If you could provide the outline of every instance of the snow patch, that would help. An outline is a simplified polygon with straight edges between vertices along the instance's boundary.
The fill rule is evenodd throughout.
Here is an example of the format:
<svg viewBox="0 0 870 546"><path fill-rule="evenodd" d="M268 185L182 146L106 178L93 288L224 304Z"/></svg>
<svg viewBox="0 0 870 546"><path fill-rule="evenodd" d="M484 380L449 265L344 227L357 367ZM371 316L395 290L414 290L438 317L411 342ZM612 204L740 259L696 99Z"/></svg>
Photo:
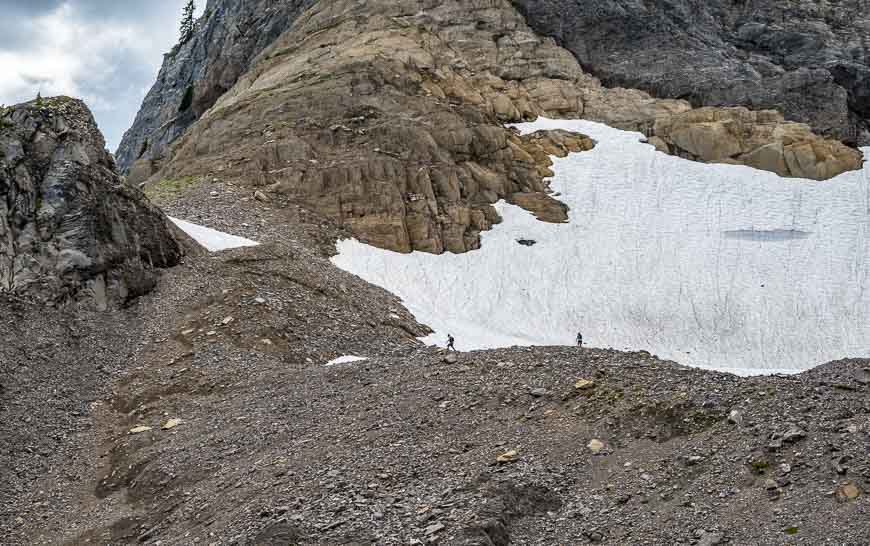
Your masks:
<svg viewBox="0 0 870 546"><path fill-rule="evenodd" d="M564 129L584 133L597 141L596 149L555 160L552 188L570 208L567 224L545 224L516 206L500 202L496 207L505 221L482 235L482 249L461 255L401 254L371 247L354 240L339 241L334 264L398 295L418 320L436 331L425 341L443 346L446 333L451 332L460 351L519 345L573 345L578 329L587 345L647 351L684 364L745 374L794 373L837 358L870 356L870 165L825 182L789 179L743 166L704 164L666 155L643 143L642 135L587 121L542 120L517 126L524 134L543 129ZM517 240L535 240L533 246L521 246Z"/></svg>
<svg viewBox="0 0 870 546"><path fill-rule="evenodd" d="M259 243L248 239L232 235L178 219L169 217L172 222L192 238L198 243L211 252L216 252L236 248L258 246Z"/></svg>
<svg viewBox="0 0 870 546"><path fill-rule="evenodd" d="M332 360L325 364L325 366L331 366L350 363L366 361L369 358L350 355L346 355Z"/></svg>

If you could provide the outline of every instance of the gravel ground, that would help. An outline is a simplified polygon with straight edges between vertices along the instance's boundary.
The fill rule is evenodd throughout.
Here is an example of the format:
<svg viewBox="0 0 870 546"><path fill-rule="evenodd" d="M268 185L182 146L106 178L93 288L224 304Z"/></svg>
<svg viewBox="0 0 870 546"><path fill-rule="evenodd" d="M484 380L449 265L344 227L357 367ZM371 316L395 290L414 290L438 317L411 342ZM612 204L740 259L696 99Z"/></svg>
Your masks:
<svg viewBox="0 0 870 546"><path fill-rule="evenodd" d="M870 543L870 449L870 361L834 362L797 376L745 378L686 368L648 354L562 347L516 348L454 355L421 346L414 337L426 333L393 296L333 267L326 258L341 230L289 204L260 201L227 183L210 181L193 188L183 199L162 203L168 214L264 242L264 246L212 255L196 254L164 274L156 291L125 310L100 314L78 309L38 309L20 302L0 299L0 470L0 535L2 544L314 544L608 544L861 545ZM369 357L367 361L325 366L343 354Z"/></svg>

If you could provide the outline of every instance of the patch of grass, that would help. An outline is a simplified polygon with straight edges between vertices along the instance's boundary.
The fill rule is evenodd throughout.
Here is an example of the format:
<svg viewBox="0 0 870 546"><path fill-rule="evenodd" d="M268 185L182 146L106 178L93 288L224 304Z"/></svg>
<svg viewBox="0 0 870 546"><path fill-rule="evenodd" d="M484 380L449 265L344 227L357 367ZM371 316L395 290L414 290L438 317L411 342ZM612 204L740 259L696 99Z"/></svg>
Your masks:
<svg viewBox="0 0 870 546"><path fill-rule="evenodd" d="M792 526L793 527L788 527L784 529L784 532L789 535L794 535L798 533L798 527Z"/></svg>
<svg viewBox="0 0 870 546"><path fill-rule="evenodd" d="M201 179L191 176L174 179L164 179L145 187L144 192L149 199L156 202L170 200L182 194L201 183Z"/></svg>
<svg viewBox="0 0 870 546"><path fill-rule="evenodd" d="M753 470L756 474L763 474L770 466L768 462L763 460L755 460L751 462L751 466Z"/></svg>

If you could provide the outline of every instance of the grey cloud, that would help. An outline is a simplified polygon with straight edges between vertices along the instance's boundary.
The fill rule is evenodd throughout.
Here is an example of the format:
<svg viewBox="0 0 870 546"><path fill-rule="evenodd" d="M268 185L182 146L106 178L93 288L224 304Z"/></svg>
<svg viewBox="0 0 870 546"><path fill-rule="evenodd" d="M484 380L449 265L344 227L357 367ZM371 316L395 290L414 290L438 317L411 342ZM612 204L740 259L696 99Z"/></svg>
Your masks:
<svg viewBox="0 0 870 546"><path fill-rule="evenodd" d="M12 53L26 56L37 55L42 44L51 42L51 36L41 35L40 27L33 22L38 18L50 15L64 5L70 25L86 25L95 29L118 27L133 28L136 49L115 43L80 55L91 66L100 66L100 71L88 70L75 75L76 92L89 103L106 137L109 149L116 147L123 133L132 122L146 90L152 85L163 54L173 47L184 0L0 0L0 53ZM54 79L46 79L46 74L34 75L20 68L15 75L24 85L4 95L0 91L0 103L12 103L30 99L36 90L53 88ZM5 68L0 65L0 74Z"/></svg>

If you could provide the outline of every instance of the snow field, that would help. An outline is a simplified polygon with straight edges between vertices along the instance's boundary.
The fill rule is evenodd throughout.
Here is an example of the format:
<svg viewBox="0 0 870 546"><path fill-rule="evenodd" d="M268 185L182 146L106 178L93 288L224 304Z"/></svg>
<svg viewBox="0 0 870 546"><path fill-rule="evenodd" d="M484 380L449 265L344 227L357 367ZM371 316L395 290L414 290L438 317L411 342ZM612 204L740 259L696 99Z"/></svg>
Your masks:
<svg viewBox="0 0 870 546"><path fill-rule="evenodd" d="M584 133L598 142L594 150L555 160L552 189L570 208L569 224L546 224L519 208L502 202L496 206L505 221L482 235L482 250L459 255L401 254L371 247L350 239L338 243L334 264L398 295L417 319L437 332L424 341L443 346L451 332L460 351L518 345L573 345L578 330L583 332L585 346L643 350L689 365L743 374L794 373L837 358L870 356L870 166L825 182L789 179L743 166L702 164L666 155L643 143L641 135L586 121L542 119L517 126L523 133L559 128ZM519 245L517 239L534 239L534 246Z"/></svg>

